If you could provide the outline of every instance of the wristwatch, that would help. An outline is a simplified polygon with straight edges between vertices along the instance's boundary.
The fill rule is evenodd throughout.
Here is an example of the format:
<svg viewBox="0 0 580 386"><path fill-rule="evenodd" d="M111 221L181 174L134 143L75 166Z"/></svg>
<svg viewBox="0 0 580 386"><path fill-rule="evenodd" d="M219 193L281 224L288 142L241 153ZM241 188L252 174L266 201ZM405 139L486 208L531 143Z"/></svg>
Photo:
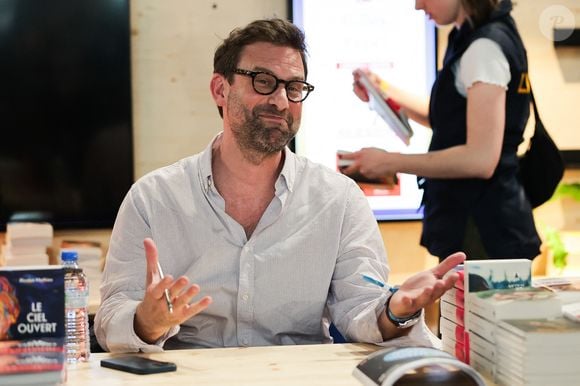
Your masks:
<svg viewBox="0 0 580 386"><path fill-rule="evenodd" d="M400 288L396 287L390 287L389 290L391 294L386 303L386 314L389 321L394 324L397 328L401 329L405 329L410 327L414 325L419 321L421 316L422 310L419 310L415 313L409 316L402 318L395 316L391 311L389 305L394 293Z"/></svg>

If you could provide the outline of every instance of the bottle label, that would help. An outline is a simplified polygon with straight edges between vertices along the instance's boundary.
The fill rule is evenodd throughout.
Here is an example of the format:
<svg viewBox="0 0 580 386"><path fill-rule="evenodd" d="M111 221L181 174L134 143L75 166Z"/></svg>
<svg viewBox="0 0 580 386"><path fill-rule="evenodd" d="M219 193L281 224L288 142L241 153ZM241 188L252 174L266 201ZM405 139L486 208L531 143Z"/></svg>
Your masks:
<svg viewBox="0 0 580 386"><path fill-rule="evenodd" d="M66 308L84 308L88 307L88 293L80 292L76 294L68 294L68 292L65 296L65 304Z"/></svg>

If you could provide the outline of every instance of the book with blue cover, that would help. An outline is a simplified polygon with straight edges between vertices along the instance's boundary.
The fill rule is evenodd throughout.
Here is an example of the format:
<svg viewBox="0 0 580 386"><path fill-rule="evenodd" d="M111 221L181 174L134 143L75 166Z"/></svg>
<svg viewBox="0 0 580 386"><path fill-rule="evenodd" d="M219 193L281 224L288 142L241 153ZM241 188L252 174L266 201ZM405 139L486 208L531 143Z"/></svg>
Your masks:
<svg viewBox="0 0 580 386"><path fill-rule="evenodd" d="M469 294L488 290L528 287L532 285L531 261L527 259L498 259L494 260L469 260L464 262L464 279L465 303L464 308L467 315L471 309L471 305L469 299ZM468 320L466 320L466 331L473 331Z"/></svg>
<svg viewBox="0 0 580 386"><path fill-rule="evenodd" d="M60 338L64 337L65 296L64 291L64 269L59 266L35 266L31 267L0 267L0 340L23 340L33 338L49 337Z"/></svg>
<svg viewBox="0 0 580 386"><path fill-rule="evenodd" d="M64 338L65 295L64 290L64 269L59 266L21 266L17 267L0 267L0 383L14 385L31 386L63 384L66 376Z"/></svg>
<svg viewBox="0 0 580 386"><path fill-rule="evenodd" d="M496 260L469 260L464 263L465 277L465 292L470 293L493 289L504 289L532 286L531 261L527 259L498 259Z"/></svg>

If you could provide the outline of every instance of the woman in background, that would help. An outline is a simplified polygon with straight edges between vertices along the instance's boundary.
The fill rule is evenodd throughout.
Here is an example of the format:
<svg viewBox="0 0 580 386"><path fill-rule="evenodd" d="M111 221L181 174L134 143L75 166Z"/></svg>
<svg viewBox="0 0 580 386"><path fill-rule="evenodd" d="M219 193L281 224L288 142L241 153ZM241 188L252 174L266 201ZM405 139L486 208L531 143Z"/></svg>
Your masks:
<svg viewBox="0 0 580 386"><path fill-rule="evenodd" d="M438 25L455 25L449 36L442 68L433 86L430 101L422 101L388 84L372 72L366 71L371 80L403 108L409 117L421 124L432 128L433 136L428 152L424 154L407 154L391 153L375 148L367 148L341 157L355 162L343 171L346 175L358 172L369 178L385 178L399 172L418 175L424 190L424 214L421 244L441 259L453 252L463 249L471 259L492 258L533 258L539 254L540 241L534 223L531 206L517 177L518 169L517 147L523 141L523 134L529 114L530 93L527 78L527 62L525 49L510 13L512 8L511 0L416 0L416 9L421 9ZM365 102L369 97L357 81L361 70L355 70L354 92Z"/></svg>

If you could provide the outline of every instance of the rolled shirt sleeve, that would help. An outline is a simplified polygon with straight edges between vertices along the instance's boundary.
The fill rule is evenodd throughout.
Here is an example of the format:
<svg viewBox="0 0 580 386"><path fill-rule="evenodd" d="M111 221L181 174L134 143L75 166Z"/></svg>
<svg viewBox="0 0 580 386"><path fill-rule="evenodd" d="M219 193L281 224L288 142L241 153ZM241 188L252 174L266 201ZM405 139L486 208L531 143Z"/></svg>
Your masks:
<svg viewBox="0 0 580 386"><path fill-rule="evenodd" d="M115 352L152 352L161 351L164 342L179 331L179 326L175 326L154 344L149 344L141 340L134 331L134 319L137 307L144 297L146 281L146 261L143 243L144 238L150 237L149 227L135 202L134 196L135 192L131 190L124 199L119 211L110 243L103 280L100 290L103 301L95 317L95 333L99 343L105 350Z"/></svg>
<svg viewBox="0 0 580 386"><path fill-rule="evenodd" d="M342 230L340 250L332 282L328 305L331 317L338 329L350 341L380 344L384 342L378 326L378 319L385 310L385 304L390 294L388 290L388 284L384 287L380 287L367 282L362 279L363 274L374 278L384 283L388 283L389 269L383 242L377 223L368 205L368 201L357 186L352 184L347 191L347 202ZM395 345L399 342L412 342L416 345L437 345L437 340L427 327L422 317L422 322L413 326L409 336L391 343Z"/></svg>

